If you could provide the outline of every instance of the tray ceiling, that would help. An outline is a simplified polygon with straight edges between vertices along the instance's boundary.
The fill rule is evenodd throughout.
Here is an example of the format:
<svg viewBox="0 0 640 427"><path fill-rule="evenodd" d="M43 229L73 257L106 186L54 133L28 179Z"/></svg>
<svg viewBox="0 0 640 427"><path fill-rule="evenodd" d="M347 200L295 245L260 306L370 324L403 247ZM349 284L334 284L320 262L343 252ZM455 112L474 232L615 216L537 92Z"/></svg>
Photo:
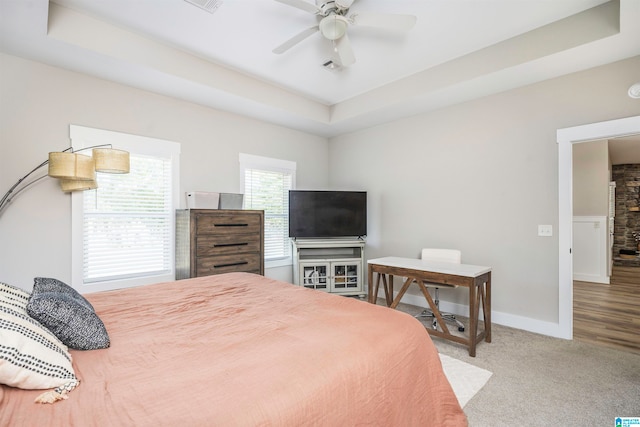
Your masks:
<svg viewBox="0 0 640 427"><path fill-rule="evenodd" d="M417 15L416 27L405 33L350 26L348 32L357 63L336 72L321 66L331 56L331 45L316 33L280 56L271 51L289 38L316 23L314 15L273 0L217 1L213 14L183 0L55 0L1 0L0 5L0 51L220 109L226 110L323 136L332 136L388 121L634 56L640 54L640 1L570 0L557 1L539 0L355 0L351 12L379 12Z"/></svg>

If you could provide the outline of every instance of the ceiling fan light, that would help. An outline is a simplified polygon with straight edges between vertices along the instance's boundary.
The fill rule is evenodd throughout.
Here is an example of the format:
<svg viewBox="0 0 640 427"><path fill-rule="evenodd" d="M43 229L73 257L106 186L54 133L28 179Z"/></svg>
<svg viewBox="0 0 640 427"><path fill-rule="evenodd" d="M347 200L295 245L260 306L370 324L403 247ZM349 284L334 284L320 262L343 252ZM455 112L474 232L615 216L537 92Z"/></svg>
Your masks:
<svg viewBox="0 0 640 427"><path fill-rule="evenodd" d="M320 30L324 37L330 40L336 40L344 36L346 32L348 24L346 18L338 15L333 14L322 19L319 25Z"/></svg>

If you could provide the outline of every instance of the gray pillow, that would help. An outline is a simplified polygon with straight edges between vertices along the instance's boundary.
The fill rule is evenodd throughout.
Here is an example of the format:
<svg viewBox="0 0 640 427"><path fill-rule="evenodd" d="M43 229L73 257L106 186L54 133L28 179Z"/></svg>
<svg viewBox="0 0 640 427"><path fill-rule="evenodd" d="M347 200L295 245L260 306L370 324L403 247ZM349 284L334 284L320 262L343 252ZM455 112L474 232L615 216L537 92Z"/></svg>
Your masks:
<svg viewBox="0 0 640 427"><path fill-rule="evenodd" d="M106 348L110 346L110 340L104 324L95 312L91 304L73 288L58 280L50 278L39 278L34 279L34 287L27 305L27 311L29 315L51 331L61 341L71 349L88 350Z"/></svg>

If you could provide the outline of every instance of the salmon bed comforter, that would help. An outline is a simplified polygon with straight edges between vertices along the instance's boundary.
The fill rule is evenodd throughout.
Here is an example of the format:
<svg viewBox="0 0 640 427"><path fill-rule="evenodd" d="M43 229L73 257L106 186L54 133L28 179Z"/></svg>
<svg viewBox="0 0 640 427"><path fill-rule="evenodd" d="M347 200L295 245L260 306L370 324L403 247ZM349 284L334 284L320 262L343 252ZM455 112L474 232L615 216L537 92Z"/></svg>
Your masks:
<svg viewBox="0 0 640 427"><path fill-rule="evenodd" d="M85 294L106 326L112 343L109 349L86 351L72 350L73 366L82 384L64 400L53 404L37 404L32 401L42 390L22 390L0 385L0 426L270 426L466 426L467 420L443 372L437 351L424 327L410 315L353 298L333 295L246 273L229 273L113 291Z"/></svg>

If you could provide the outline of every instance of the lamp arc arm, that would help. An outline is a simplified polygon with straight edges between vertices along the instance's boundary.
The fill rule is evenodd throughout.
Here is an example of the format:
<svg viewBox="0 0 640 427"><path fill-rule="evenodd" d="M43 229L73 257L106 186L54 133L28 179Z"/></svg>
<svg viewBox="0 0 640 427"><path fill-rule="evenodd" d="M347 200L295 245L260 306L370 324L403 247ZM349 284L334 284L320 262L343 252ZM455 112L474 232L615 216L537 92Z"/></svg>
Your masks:
<svg viewBox="0 0 640 427"><path fill-rule="evenodd" d="M48 164L49 160L47 159L34 168L28 173L17 181L4 195L0 201L0 213L6 205L10 202L12 193L30 176L41 168ZM19 189L15 192L14 196L16 195L41 178L39 178L31 182L30 182L23 187ZM63 151L69 151L68 150Z"/></svg>
<svg viewBox="0 0 640 427"><path fill-rule="evenodd" d="M5 207L5 206L9 205L12 200L22 192L31 186L35 184L43 179L48 177L48 175L42 175L32 180L23 186L9 193L3 197L2 203L0 206L0 213Z"/></svg>

